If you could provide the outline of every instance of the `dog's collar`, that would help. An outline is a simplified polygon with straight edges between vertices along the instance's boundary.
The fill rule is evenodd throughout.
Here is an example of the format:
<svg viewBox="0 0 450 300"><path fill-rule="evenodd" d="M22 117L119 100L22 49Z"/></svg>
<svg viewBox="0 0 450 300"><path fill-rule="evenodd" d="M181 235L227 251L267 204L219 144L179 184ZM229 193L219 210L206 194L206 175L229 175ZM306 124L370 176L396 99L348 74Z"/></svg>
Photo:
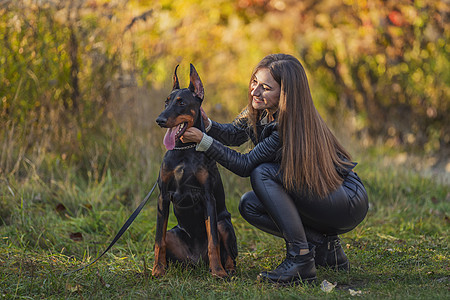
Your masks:
<svg viewBox="0 0 450 300"><path fill-rule="evenodd" d="M183 150L190 149L196 147L197 144L193 144L191 145L180 147L174 147L173 150Z"/></svg>

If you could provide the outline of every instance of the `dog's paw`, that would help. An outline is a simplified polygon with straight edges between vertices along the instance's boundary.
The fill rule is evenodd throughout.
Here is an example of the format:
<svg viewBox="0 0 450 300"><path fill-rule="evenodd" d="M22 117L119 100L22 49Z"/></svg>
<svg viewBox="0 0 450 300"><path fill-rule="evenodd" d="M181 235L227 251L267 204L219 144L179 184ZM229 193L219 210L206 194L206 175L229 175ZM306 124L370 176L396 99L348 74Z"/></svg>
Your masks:
<svg viewBox="0 0 450 300"><path fill-rule="evenodd" d="M229 256L226 261L224 265L225 269L229 275L233 275L236 271L236 265L235 260L234 260Z"/></svg>
<svg viewBox="0 0 450 300"><path fill-rule="evenodd" d="M228 277L229 276L227 272L222 268L219 268L211 270L211 272L212 276L218 278L223 279Z"/></svg>
<svg viewBox="0 0 450 300"><path fill-rule="evenodd" d="M162 266L154 266L153 270L152 271L152 276L156 278L157 278L161 277L165 275L165 268Z"/></svg>

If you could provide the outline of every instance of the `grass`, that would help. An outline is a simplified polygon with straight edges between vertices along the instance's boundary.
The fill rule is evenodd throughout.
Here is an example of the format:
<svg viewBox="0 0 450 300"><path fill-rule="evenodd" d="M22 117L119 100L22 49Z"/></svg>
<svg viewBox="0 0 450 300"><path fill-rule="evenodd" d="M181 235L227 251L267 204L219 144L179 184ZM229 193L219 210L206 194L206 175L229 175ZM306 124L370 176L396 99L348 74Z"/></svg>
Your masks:
<svg viewBox="0 0 450 300"><path fill-rule="evenodd" d="M450 189L448 182L420 175L405 168L392 168L381 164L373 153L369 158L355 159L361 163L356 169L368 189L371 206L366 220L353 231L341 237L352 267L349 273L318 269L319 283L325 280L338 285L332 292L326 293L318 286L302 286L282 287L256 282L258 271L274 268L284 257L284 241L257 230L244 221L238 211L238 200L250 187L249 183L221 168L228 203L238 239L239 254L236 274L228 280L218 280L211 277L206 266L201 265L193 269L186 269L172 264L163 279L152 279L151 273L156 215L155 195L130 228L107 255L88 269L66 276L61 275L89 262L102 252L156 179L159 162L149 163L145 168L147 175L106 171L98 180L80 179L70 168L43 179L31 162L22 162L28 177L21 179L17 176L3 176L0 191L1 216L0 235L0 298L11 299L108 299L112 298L141 299L167 298L177 299L352 299L351 290L368 299L389 298L394 299L450 299L449 236ZM171 214L169 227L177 223Z"/></svg>

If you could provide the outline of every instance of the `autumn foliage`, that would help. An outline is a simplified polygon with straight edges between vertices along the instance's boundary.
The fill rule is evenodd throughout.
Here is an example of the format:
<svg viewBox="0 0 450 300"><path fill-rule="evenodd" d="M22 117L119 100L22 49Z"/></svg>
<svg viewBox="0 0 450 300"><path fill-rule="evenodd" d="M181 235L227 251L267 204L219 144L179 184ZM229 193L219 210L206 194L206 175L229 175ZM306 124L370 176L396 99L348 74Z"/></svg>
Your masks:
<svg viewBox="0 0 450 300"><path fill-rule="evenodd" d="M89 147L99 147L108 152L108 143L102 146L101 140L136 130L124 127L123 115L132 113L135 103L150 103L147 110L137 108L138 115L130 117L153 125L152 112L162 107L162 98L170 89L170 77L175 65L195 64L206 86L206 110L215 118L230 119L244 106L249 77L253 68L260 59L269 53L284 52L297 56L307 69L315 101L319 109L332 124L343 124L360 138L369 141L382 140L390 146L424 150L428 153L448 153L450 141L450 106L449 21L450 7L447 1L386 1L342 0L338 1L250 0L216 1L183 0L165 1L108 1L104 0L56 1L7 0L0 3L0 135L4 150L0 159L0 168L4 174L12 172L19 158L44 152L83 164L83 155Z"/></svg>

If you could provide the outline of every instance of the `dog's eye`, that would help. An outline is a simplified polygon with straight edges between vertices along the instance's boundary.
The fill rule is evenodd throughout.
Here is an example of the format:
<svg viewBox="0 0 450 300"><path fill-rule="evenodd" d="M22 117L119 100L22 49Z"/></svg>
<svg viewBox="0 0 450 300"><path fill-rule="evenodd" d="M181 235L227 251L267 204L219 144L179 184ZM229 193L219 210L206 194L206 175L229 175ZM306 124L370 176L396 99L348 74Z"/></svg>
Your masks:
<svg viewBox="0 0 450 300"><path fill-rule="evenodd" d="M178 100L177 98L177 104L181 106L184 106L185 105L185 101L184 103L183 99L179 98Z"/></svg>

